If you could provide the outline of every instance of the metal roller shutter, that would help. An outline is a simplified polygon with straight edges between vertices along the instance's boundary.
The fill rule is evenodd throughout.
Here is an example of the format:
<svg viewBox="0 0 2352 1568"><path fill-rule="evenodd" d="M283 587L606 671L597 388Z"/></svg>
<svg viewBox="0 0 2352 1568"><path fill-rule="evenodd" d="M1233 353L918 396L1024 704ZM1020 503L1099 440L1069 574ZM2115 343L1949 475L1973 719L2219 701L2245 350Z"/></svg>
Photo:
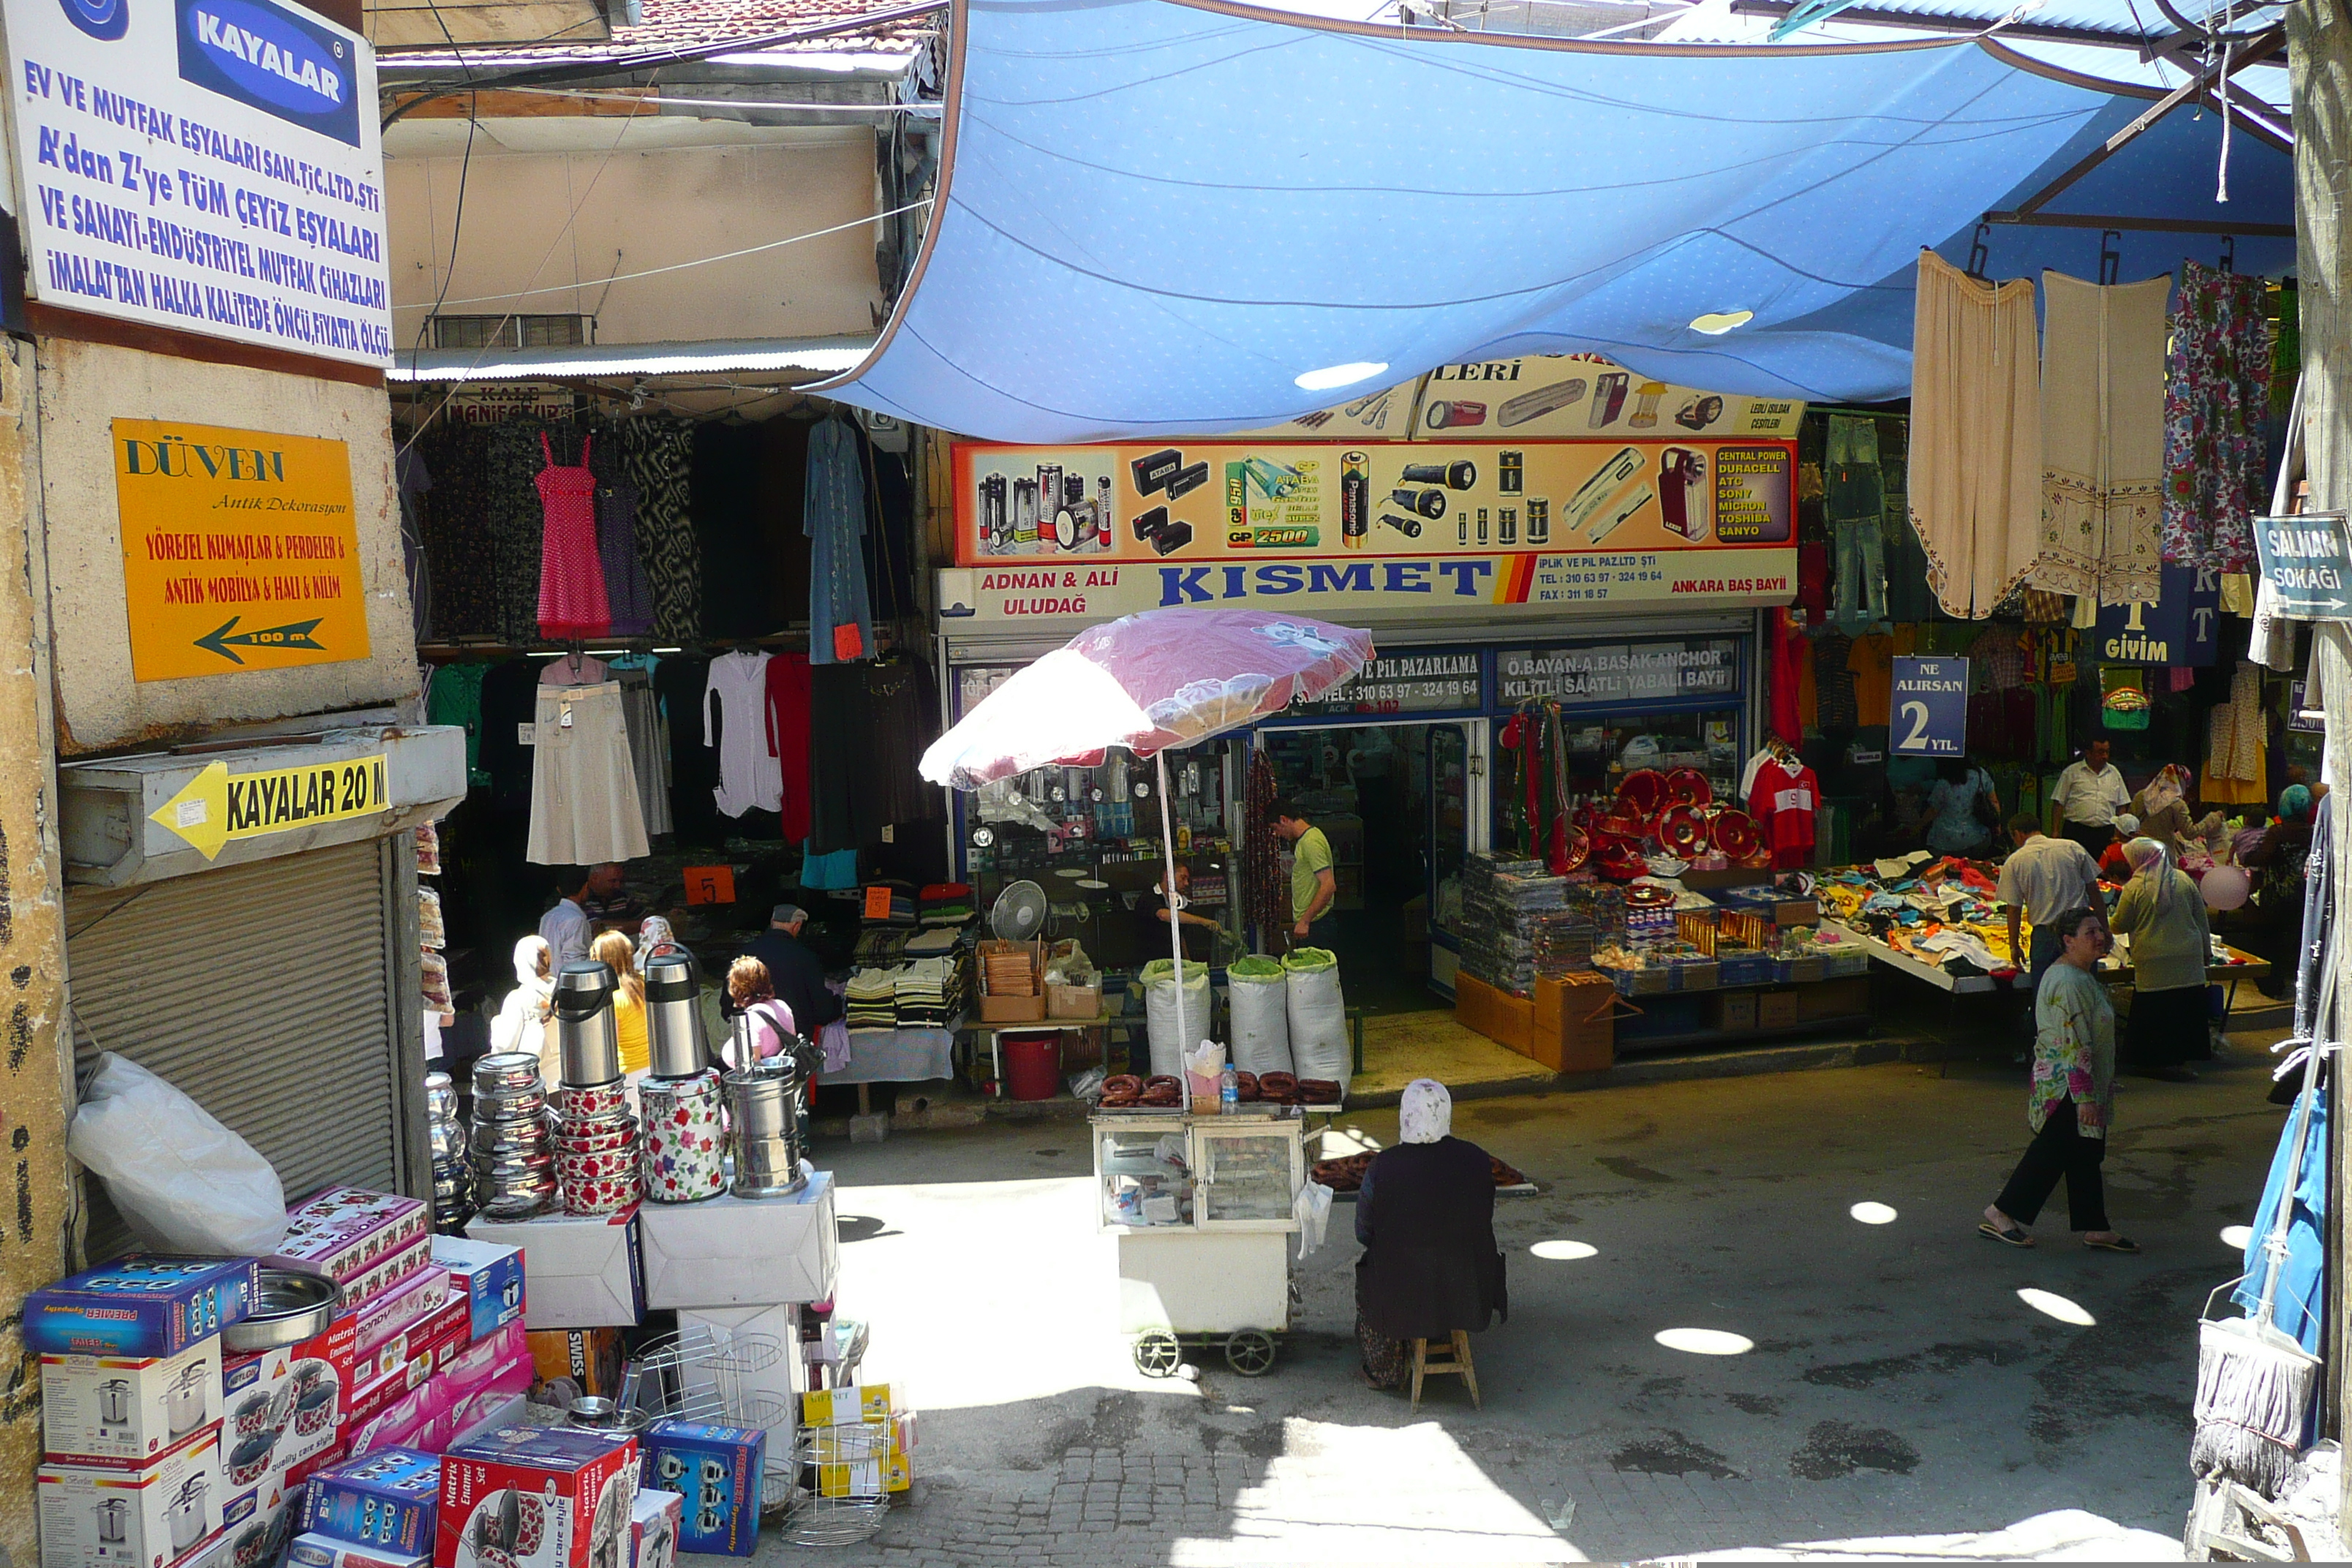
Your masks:
<svg viewBox="0 0 2352 1568"><path fill-rule="evenodd" d="M387 922L389 868L384 840L336 847L127 889L69 889L67 900L70 991L79 1065L87 1068L98 1049L118 1051L169 1080L259 1150L276 1167L289 1201L334 1182L399 1191L403 1168L398 1029L391 1005L396 970ZM107 1257L124 1239L95 1184L89 1256Z"/></svg>

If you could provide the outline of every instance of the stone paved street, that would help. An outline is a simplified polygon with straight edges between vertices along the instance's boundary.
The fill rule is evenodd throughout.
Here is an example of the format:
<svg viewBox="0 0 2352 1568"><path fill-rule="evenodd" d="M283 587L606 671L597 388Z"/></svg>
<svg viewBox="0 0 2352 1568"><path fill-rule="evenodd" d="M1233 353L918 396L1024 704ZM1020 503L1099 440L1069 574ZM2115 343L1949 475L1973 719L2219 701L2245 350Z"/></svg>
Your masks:
<svg viewBox="0 0 2352 1568"><path fill-rule="evenodd" d="M1241 1379L1213 1352L1188 1351L1194 1375L1161 1382L1139 1375L1114 1322L1113 1242L1095 1232L1082 1126L1004 1123L822 1150L842 1179L843 1311L874 1324L866 1379L892 1382L921 1410L917 1493L865 1544L817 1551L763 1544L767 1562L1210 1564L1306 1561L1530 1562L1681 1556L1816 1544L1795 1556L2178 1558L2198 1304L2235 1268L2220 1230L2248 1219L2283 1114L2264 1102L2263 1037L2240 1037L2237 1062L2187 1086L2129 1080L2107 1169L2116 1222L2148 1248L2138 1259L2086 1253L2046 1214L2035 1252L2001 1249L1974 1236L1975 1215L2023 1144L2022 1081L2004 1066L1880 1067L1460 1103L1454 1131L1527 1170L1543 1192L1497 1202L1514 1313L1475 1342L1483 1409L1450 1381L1433 1384L1420 1411L1359 1382L1352 1337L1352 1208L1339 1205L1327 1247L1293 1268L1302 1303L1270 1376ZM1679 1327L1737 1336L1732 1355L1668 1349L1655 1336ZM1394 1137L1392 1110L1341 1119L1373 1141Z"/></svg>

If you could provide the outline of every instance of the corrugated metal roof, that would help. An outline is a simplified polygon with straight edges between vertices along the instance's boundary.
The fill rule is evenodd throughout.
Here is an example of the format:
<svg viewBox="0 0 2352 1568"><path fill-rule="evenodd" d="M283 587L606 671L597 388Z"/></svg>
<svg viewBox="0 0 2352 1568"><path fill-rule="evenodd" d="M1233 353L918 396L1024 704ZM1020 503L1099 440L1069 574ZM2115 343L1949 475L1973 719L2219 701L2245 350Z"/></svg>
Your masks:
<svg viewBox="0 0 2352 1568"><path fill-rule="evenodd" d="M386 378L401 384L537 381L610 377L648 377L689 374L805 373L809 377L841 374L857 366L875 342L869 337L721 340L505 350L434 349L397 354Z"/></svg>

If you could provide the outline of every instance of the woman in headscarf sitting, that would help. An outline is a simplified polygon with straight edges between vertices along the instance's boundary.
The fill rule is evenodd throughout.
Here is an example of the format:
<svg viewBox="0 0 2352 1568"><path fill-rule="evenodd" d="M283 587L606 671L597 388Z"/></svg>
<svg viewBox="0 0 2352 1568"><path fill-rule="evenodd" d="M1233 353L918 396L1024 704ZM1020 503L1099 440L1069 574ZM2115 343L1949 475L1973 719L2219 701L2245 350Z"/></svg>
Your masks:
<svg viewBox="0 0 2352 1568"><path fill-rule="evenodd" d="M652 959L670 953L687 951L677 941L667 919L657 915L648 915L641 922L634 956L634 966L641 975Z"/></svg>
<svg viewBox="0 0 2352 1568"><path fill-rule="evenodd" d="M1441 1083L1420 1078L1405 1088L1400 1104L1401 1142L1377 1155L1364 1175L1357 1206L1356 1235L1366 1250L1357 1264L1358 1331L1366 1380L1378 1388L1396 1388L1409 1371L1409 1342L1416 1339L1448 1340L1454 1331L1482 1331L1497 1312L1507 1319L1504 1266L1493 1232L1494 1184L1490 1157L1476 1145L1451 1136L1451 1096Z"/></svg>
<svg viewBox="0 0 2352 1568"><path fill-rule="evenodd" d="M2129 937L2134 979L2132 1005L2122 1053L2127 1070L2174 1081L2190 1081L2196 1077L2186 1062L2210 1058L2206 993L2210 933L2206 906L2196 883L2172 864L2169 848L2151 837L2131 838L2125 849L2135 873L2119 896L2110 920L2114 933Z"/></svg>
<svg viewBox="0 0 2352 1568"><path fill-rule="evenodd" d="M551 1087L561 1082L558 1036L552 1014L553 955L548 941L534 934L517 941L512 956L517 986L506 998L491 1029L491 1049L496 1052L522 1052L541 1058L543 1081Z"/></svg>

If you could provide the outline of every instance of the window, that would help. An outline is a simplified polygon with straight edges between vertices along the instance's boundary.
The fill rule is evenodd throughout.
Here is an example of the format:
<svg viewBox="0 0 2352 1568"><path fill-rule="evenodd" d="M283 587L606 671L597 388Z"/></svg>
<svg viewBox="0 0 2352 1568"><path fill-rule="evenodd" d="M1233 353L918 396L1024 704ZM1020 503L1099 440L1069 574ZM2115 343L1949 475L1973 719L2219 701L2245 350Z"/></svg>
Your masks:
<svg viewBox="0 0 2352 1568"><path fill-rule="evenodd" d="M593 341L593 318L581 315L436 315L431 320L435 347L446 349L500 348L505 349L582 346Z"/></svg>

